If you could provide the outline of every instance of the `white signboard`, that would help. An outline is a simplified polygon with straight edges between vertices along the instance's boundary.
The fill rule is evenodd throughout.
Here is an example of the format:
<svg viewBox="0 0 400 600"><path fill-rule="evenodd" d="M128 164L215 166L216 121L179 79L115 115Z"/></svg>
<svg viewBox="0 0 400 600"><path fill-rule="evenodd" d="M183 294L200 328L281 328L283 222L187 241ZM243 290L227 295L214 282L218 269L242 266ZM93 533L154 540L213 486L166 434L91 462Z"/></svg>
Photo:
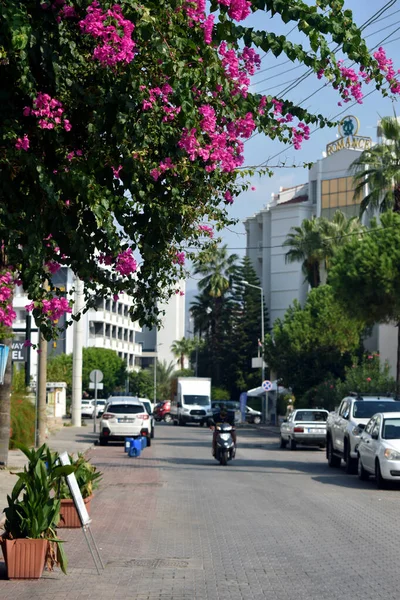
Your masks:
<svg viewBox="0 0 400 600"><path fill-rule="evenodd" d="M93 389L102 390L104 386L103 387L103 383L97 383L89 382L89 389Z"/></svg>
<svg viewBox="0 0 400 600"><path fill-rule="evenodd" d="M80 490L74 473L66 476L67 483L76 509L78 513L82 526L83 527L89 524L91 520L88 513ZM60 463L64 466L71 465L69 457L67 452L62 452L59 456Z"/></svg>
<svg viewBox="0 0 400 600"><path fill-rule="evenodd" d="M99 383L103 380L103 374L101 370L95 369L96 370L92 370L89 375L90 381Z"/></svg>

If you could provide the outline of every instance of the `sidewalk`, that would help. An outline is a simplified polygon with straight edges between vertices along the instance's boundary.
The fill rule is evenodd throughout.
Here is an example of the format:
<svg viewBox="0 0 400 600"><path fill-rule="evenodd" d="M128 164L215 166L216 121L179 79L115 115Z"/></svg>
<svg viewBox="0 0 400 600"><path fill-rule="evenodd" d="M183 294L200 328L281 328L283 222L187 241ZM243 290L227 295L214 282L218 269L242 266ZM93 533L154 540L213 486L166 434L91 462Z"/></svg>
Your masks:
<svg viewBox="0 0 400 600"><path fill-rule="evenodd" d="M56 451L60 453L66 451L70 454L76 454L79 452L85 452L93 446L96 439L98 439L98 434L93 434L93 422L89 422L87 426L77 427L64 426L56 432L50 435L46 441L52 451ZM27 462L25 455L19 450L9 450L8 468L0 470L0 521L4 518L3 510L7 505L7 495L11 492L14 485L17 480L17 476L14 473L21 471Z"/></svg>

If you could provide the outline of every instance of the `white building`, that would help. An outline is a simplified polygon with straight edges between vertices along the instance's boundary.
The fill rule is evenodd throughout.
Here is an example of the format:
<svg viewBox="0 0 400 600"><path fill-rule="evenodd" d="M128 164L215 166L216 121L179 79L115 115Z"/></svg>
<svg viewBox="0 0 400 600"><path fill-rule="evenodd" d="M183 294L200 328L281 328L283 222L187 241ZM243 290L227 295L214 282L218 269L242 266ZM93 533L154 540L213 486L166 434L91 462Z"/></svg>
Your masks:
<svg viewBox="0 0 400 600"><path fill-rule="evenodd" d="M138 323L131 320L128 312L133 303L132 298L126 294L120 294L118 301L99 299L97 305L97 310L91 308L82 316L83 330L83 347L94 347L114 350L125 362L128 370L139 369L142 346L138 342L136 338L141 329ZM27 337L24 332L27 314L25 306L29 304L29 300L22 287L15 287L13 306L17 316L12 329L17 332L15 339L24 341ZM69 354L73 352L74 327L70 324L57 340L48 343L48 358L64 353ZM70 269L62 268L53 278L54 284L67 293L72 289L74 277L73 273ZM31 375L34 381L36 380L37 361L37 351L30 349L31 361ZM33 323L31 339L33 344L38 344L38 335L36 327ZM20 354L20 358L25 358L29 349L25 348ZM65 320L64 316L59 323L60 328L64 325Z"/></svg>
<svg viewBox="0 0 400 600"><path fill-rule="evenodd" d="M177 288L178 293L172 296L168 302L163 302L159 304L159 310L165 313L162 317L162 324L159 330L154 328L150 329L144 327L141 333L137 337L138 342L142 345L141 360L141 367L146 368L153 364L156 356L158 361L165 362L168 366L172 361L176 366L176 370L180 368L176 358L172 352L171 347L174 342L182 339L185 335L185 281L181 280Z"/></svg>
<svg viewBox="0 0 400 600"><path fill-rule="evenodd" d="M354 117L349 116L344 118L339 127L340 138L327 145L322 158L317 160L309 172L308 180L305 184L287 189L282 188L278 194L273 194L271 200L261 211L244 221L247 237L247 245L246 252L252 263L260 280L265 296L265 302L269 312L271 327L276 318L282 317L295 298L304 304L308 289L308 285L301 270L301 263L285 263L285 255L289 248L281 246L293 226L300 226L303 220L309 218L313 215L331 218L336 210L340 210L349 216L359 216L359 202L354 202L354 190L353 179L349 171L351 165L363 150L373 145L371 138L358 136L359 121ZM379 351L383 360L389 360L394 375L396 370L397 328L390 325L374 326L373 334L365 343L366 349Z"/></svg>

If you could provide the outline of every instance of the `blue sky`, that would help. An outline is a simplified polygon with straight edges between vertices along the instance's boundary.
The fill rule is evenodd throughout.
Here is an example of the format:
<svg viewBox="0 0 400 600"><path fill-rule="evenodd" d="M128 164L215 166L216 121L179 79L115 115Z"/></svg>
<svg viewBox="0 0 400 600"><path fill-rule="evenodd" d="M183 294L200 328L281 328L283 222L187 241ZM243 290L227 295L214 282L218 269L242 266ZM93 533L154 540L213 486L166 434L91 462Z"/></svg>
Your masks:
<svg viewBox="0 0 400 600"><path fill-rule="evenodd" d="M298 84L295 88L284 96L296 103L300 103L309 96L302 106L312 112L321 113L332 118L346 107L338 107L339 96L337 92L328 86L322 89L324 81L318 81L314 73L299 84L298 79L307 71L306 67L293 63L282 64L287 60L284 55L276 59L271 52L267 55L260 53L262 57L261 72L252 78L252 91L279 96L281 91L291 83ZM244 257L246 242L245 230L241 221L259 211L270 199L272 193L279 191L280 186L287 187L307 181L309 172L302 168L275 168L273 177L254 177L252 184L256 187L256 191L248 191L239 196L230 210L232 216L240 220L237 225L226 230L221 235L223 244L227 244L231 252ZM324 128L312 134L309 141L303 142L302 150L298 151L277 141L272 141L260 134L245 143L245 165L259 164L283 150L281 154L269 164L277 164L279 160L288 164L301 164L305 162L314 162L321 157L327 143L335 140L337 129ZM382 45L394 62L394 67L400 69L400 0L392 0L393 4L374 22L365 28L364 37L370 50ZM360 119L360 135L370 136L375 139L377 122L380 117L393 114L393 105L391 99L383 98L377 90L365 99L362 105L349 103L344 114L353 114ZM277 18L268 18L265 13L258 13L246 20L245 24L259 29L287 35L290 41L308 46L303 35L293 28L293 23L285 25ZM379 10L390 3L386 0L345 0L345 8L353 10L353 18L360 27ZM195 278L189 278L187 282L188 295L192 296L191 290L197 289ZM364 95L373 89L371 85L364 87ZM400 113L400 109L395 102L396 113ZM348 60L345 65L351 66Z"/></svg>

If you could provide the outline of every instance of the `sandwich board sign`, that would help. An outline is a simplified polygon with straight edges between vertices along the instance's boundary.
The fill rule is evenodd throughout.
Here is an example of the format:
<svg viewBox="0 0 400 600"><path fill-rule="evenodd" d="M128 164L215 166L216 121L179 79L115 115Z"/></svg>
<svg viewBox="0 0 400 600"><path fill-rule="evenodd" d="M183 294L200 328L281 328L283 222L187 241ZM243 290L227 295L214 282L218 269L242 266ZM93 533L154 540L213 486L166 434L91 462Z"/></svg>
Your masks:
<svg viewBox="0 0 400 600"><path fill-rule="evenodd" d="M66 476L67 483L76 509L80 519L83 531L98 574L100 575L99 564L104 571L104 565L100 554L89 525L91 521L88 513L80 490L76 478L75 473L72 473ZM60 464L64 466L71 465L70 460L67 452L64 452L59 455ZM89 533L90 539L87 534Z"/></svg>
<svg viewBox="0 0 400 600"><path fill-rule="evenodd" d="M82 527L88 525L91 521L88 513L80 490L76 478L75 473L72 473L66 476L66 480L76 509L77 510ZM62 452L59 456L60 463L64 466L71 465L70 460L67 452Z"/></svg>

